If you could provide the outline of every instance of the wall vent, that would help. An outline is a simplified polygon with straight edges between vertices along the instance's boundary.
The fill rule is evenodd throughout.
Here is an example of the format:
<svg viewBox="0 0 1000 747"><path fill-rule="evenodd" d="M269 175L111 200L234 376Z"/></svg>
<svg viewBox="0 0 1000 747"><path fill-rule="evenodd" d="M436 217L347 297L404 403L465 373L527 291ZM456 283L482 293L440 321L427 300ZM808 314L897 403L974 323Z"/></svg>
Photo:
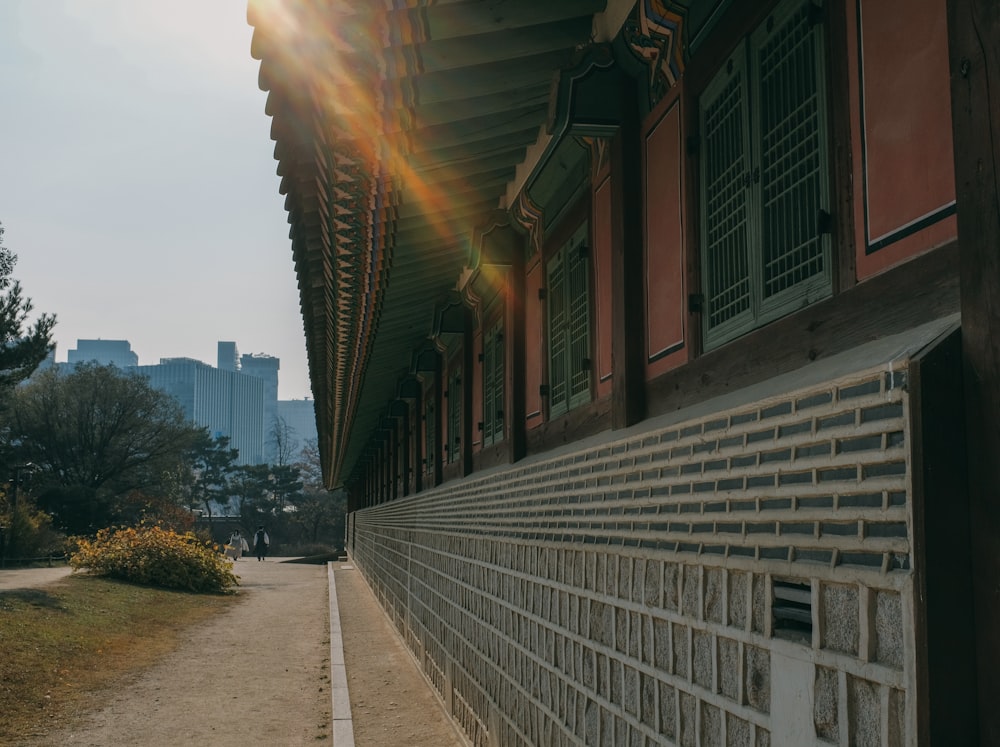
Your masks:
<svg viewBox="0 0 1000 747"><path fill-rule="evenodd" d="M811 643L812 635L812 593L810 584L784 580L773 579L772 613L772 630L775 637Z"/></svg>

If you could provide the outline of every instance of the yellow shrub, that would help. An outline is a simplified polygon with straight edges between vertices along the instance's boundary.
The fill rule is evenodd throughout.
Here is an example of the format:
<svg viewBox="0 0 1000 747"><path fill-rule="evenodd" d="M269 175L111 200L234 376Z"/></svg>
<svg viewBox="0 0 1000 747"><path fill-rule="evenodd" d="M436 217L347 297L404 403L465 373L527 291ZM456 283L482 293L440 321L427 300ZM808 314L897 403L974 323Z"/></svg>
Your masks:
<svg viewBox="0 0 1000 747"><path fill-rule="evenodd" d="M190 533L181 534L155 526L140 526L104 529L99 531L94 539L79 539L77 549L70 557L69 562L74 569L86 569L93 573L120 579L135 583L196 592L221 592L239 583L232 571L230 563L215 552L210 544L205 543Z"/></svg>

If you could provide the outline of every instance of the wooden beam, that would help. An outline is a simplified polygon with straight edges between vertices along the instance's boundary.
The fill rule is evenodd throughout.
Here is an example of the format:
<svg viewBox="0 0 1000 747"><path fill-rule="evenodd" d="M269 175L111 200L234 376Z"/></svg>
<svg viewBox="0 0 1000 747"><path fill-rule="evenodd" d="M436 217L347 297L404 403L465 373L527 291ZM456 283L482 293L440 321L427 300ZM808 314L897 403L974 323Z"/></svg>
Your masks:
<svg viewBox="0 0 1000 747"><path fill-rule="evenodd" d="M634 82L622 74L619 87L621 123L612 143L611 163L612 219L611 281L612 285L612 428L619 429L635 424L645 417L645 353L644 336L634 331L645 329L644 313L642 208L643 204L641 141Z"/></svg>
<svg viewBox="0 0 1000 747"><path fill-rule="evenodd" d="M915 602L916 698L917 731L910 741L918 745L975 745L977 731L975 637L973 606L973 572L969 542L969 495L966 477L966 449L960 330L954 330L927 346L910 364L907 383L911 403L911 468Z"/></svg>
<svg viewBox="0 0 1000 747"><path fill-rule="evenodd" d="M978 672L979 744L1000 745L1000 636L996 630L1000 614L1000 404L1000 194L1000 58L1000 4L978 0L948 0L948 26L959 253L965 407L970 494Z"/></svg>

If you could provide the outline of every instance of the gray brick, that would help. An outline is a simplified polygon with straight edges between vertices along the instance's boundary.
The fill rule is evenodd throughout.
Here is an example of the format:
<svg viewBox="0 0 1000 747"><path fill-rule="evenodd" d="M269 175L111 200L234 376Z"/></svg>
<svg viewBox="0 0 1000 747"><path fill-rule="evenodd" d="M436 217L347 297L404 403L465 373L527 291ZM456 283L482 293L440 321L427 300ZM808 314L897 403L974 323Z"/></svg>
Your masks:
<svg viewBox="0 0 1000 747"><path fill-rule="evenodd" d="M833 507L833 496L812 496L810 497L803 497L798 499L798 505L799 509L824 509Z"/></svg>
<svg viewBox="0 0 1000 747"><path fill-rule="evenodd" d="M704 433L725 429L728 425L728 418L719 418L706 422L704 425Z"/></svg>
<svg viewBox="0 0 1000 747"><path fill-rule="evenodd" d="M878 591L875 596L876 600L875 629L875 645L876 661L899 670L903 668L904 649L903 644L903 616L901 599L899 593L888 591Z"/></svg>
<svg viewBox="0 0 1000 747"><path fill-rule="evenodd" d="M883 565L884 557L882 553L844 551L839 554L837 562L841 565L849 565L873 568L879 568Z"/></svg>
<svg viewBox="0 0 1000 747"><path fill-rule="evenodd" d="M881 477L896 476L901 476L906 474L906 464L902 461L891 462L876 464L864 465L862 468L863 479L869 479Z"/></svg>
<svg viewBox="0 0 1000 747"><path fill-rule="evenodd" d="M800 562L812 562L827 565L831 565L833 558L833 550L804 548L795 548L795 561Z"/></svg>
<svg viewBox="0 0 1000 747"><path fill-rule="evenodd" d="M817 430L822 430L830 428L851 425L855 425L855 414L853 410L835 415L817 419Z"/></svg>
<svg viewBox="0 0 1000 747"><path fill-rule="evenodd" d="M821 588L823 623L823 633L821 645L825 648L843 653L858 654L860 631L859 590L855 585L835 584L823 584Z"/></svg>
<svg viewBox="0 0 1000 747"><path fill-rule="evenodd" d="M659 725L659 730L661 734L671 739L675 738L677 734L677 692L675 688L661 681L658 688L659 710L660 714Z"/></svg>
<svg viewBox="0 0 1000 747"><path fill-rule="evenodd" d="M814 536L816 529L816 522L782 522L780 526L781 535L792 534Z"/></svg>
<svg viewBox="0 0 1000 747"><path fill-rule="evenodd" d="M882 449L882 436L879 434L873 435L844 438L837 440L837 453L848 453L868 451L876 451Z"/></svg>
<svg viewBox="0 0 1000 747"><path fill-rule="evenodd" d="M774 439L775 433L775 428L773 428L747 433L747 443L748 445Z"/></svg>
<svg viewBox="0 0 1000 747"><path fill-rule="evenodd" d="M694 445L692 449L692 454L697 454L710 453L716 450L718 445L717 441L713 440L711 441L707 441Z"/></svg>
<svg viewBox="0 0 1000 747"><path fill-rule="evenodd" d="M719 708L713 705L703 702L701 710L701 738L700 743L701 747L722 747L722 721L721 712Z"/></svg>
<svg viewBox="0 0 1000 747"><path fill-rule="evenodd" d="M747 611L749 574L738 571L729 571L728 576L728 624L739 629L745 629L747 620Z"/></svg>
<svg viewBox="0 0 1000 747"><path fill-rule="evenodd" d="M722 570L718 568L704 568L704 619L718 623L723 623L723 577Z"/></svg>
<svg viewBox="0 0 1000 747"><path fill-rule="evenodd" d="M831 403L833 400L832 392L823 392L796 400L796 410L799 411Z"/></svg>
<svg viewBox="0 0 1000 747"><path fill-rule="evenodd" d="M778 481L780 485L811 484L813 479L813 474L811 470L810 471L800 472L780 473Z"/></svg>
<svg viewBox="0 0 1000 747"><path fill-rule="evenodd" d="M854 385L840 388L839 391L839 399L843 400L873 394L878 394L881 390L881 380L874 379L869 381Z"/></svg>
<svg viewBox="0 0 1000 747"><path fill-rule="evenodd" d="M831 444L829 441L805 446L797 447L795 451L795 459L801 459L830 455L831 451Z"/></svg>
<svg viewBox="0 0 1000 747"><path fill-rule="evenodd" d="M816 735L823 739L835 744L839 742L839 693L838 676L836 670L816 666L814 689L815 697L813 718Z"/></svg>
<svg viewBox="0 0 1000 747"><path fill-rule="evenodd" d="M758 711L765 713L770 713L770 692L771 686L770 663L770 656L767 650L751 645L744 646L745 670L744 695L746 700L746 704Z"/></svg>
<svg viewBox="0 0 1000 747"><path fill-rule="evenodd" d="M791 498L768 498L760 500L760 507L762 511L769 510L780 510L782 511L791 510L792 502Z"/></svg>
<svg viewBox="0 0 1000 747"><path fill-rule="evenodd" d="M854 507L859 508L881 508L883 503L882 493L859 493L857 494L843 494L839 497L838 506L842 508Z"/></svg>
<svg viewBox="0 0 1000 747"><path fill-rule="evenodd" d="M906 538L908 535L908 529L905 522L865 522L865 536L870 537L899 538Z"/></svg>
<svg viewBox="0 0 1000 747"><path fill-rule="evenodd" d="M709 633L693 629L692 636L693 682L709 690L713 689L712 677L713 669L712 639Z"/></svg>
<svg viewBox="0 0 1000 747"><path fill-rule="evenodd" d="M878 686L874 683L848 676L848 698L849 736L850 744L860 747L876 746L881 744L881 714Z"/></svg>
<svg viewBox="0 0 1000 747"><path fill-rule="evenodd" d="M689 670L688 663L688 629L682 625L675 623L672 626L673 662L673 673L682 679L687 679Z"/></svg>
<svg viewBox="0 0 1000 747"><path fill-rule="evenodd" d="M783 402L768 407L761 410L760 416L762 420L783 415L790 414L792 411L792 402Z"/></svg>
<svg viewBox="0 0 1000 747"><path fill-rule="evenodd" d="M811 421L806 421L802 422L781 426L778 429L778 438L782 439L811 433L812 429L812 425Z"/></svg>
<svg viewBox="0 0 1000 747"><path fill-rule="evenodd" d="M681 691L680 696L680 743L681 747L696 747L698 730L697 711L697 701L695 697Z"/></svg>
<svg viewBox="0 0 1000 747"><path fill-rule="evenodd" d="M787 448L761 453L759 458L760 464L775 462L786 462L791 460L792 454L792 450L788 448Z"/></svg>
<svg viewBox="0 0 1000 747"><path fill-rule="evenodd" d="M728 747L752 747L752 743L753 725L746 721L732 714L727 714L726 721L727 743Z"/></svg>
<svg viewBox="0 0 1000 747"><path fill-rule="evenodd" d="M882 420L902 417L903 413L903 407L902 403L897 402L861 409L861 423L867 423Z"/></svg>

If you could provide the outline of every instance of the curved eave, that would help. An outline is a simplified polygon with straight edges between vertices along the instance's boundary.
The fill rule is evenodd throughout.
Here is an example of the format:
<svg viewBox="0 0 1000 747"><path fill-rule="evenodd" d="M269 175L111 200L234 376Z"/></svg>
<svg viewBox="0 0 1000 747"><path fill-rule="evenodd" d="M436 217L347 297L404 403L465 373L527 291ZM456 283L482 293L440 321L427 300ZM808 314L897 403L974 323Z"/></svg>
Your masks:
<svg viewBox="0 0 1000 747"><path fill-rule="evenodd" d="M500 6L469 0L387 11L360 1L341 0L319 11L281 0L251 0L247 18L254 27L252 54L261 61L259 80L267 100L282 190L286 200L325 479L329 487L338 486L360 457L408 368L412 352L428 334L436 302L454 286L469 258L469 239L480 218L500 206L518 167L546 123L553 72L568 64L577 48L591 40L594 14L604 9L605 0L509 0ZM296 28L297 43L288 43L286 28ZM276 5L286 16L266 11Z"/></svg>

